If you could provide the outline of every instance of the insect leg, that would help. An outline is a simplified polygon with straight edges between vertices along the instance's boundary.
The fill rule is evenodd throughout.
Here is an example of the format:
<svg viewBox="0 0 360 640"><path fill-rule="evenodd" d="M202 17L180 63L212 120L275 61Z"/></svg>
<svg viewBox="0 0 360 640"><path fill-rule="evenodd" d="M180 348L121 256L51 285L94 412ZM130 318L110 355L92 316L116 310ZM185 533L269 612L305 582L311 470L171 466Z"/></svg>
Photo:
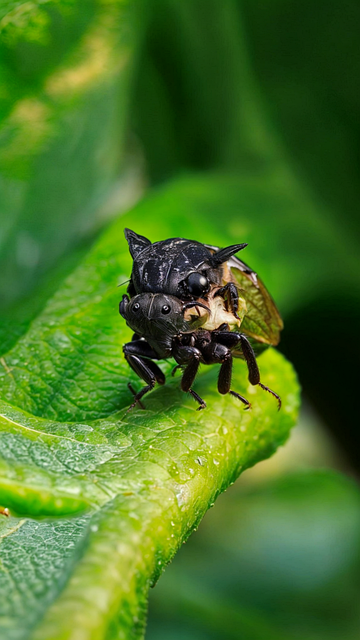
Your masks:
<svg viewBox="0 0 360 640"><path fill-rule="evenodd" d="M229 282L218 290L213 297L221 296L226 302L227 306L231 311L236 318L240 320L239 316L237 315L238 305L238 301L239 297L237 288L233 282Z"/></svg>
<svg viewBox="0 0 360 640"><path fill-rule="evenodd" d="M217 330L213 331L213 339L215 339L215 343L226 346L230 349L235 348L241 341L241 334L221 329L222 324Z"/></svg>
<svg viewBox="0 0 360 640"><path fill-rule="evenodd" d="M159 359L156 353L148 343L147 341L142 339L136 338L136 334L134 334L131 342L127 343L123 346L123 350L125 355L125 357L130 354L133 354L140 357L144 358L155 359Z"/></svg>
<svg viewBox="0 0 360 640"><path fill-rule="evenodd" d="M250 343L247 338L244 334L238 334L240 338L240 342L243 354L248 367L248 379L252 385L256 385L260 383L260 374L255 355L254 351Z"/></svg>
<svg viewBox="0 0 360 640"><path fill-rule="evenodd" d="M199 404L200 405L197 410L201 410L206 408L206 403L194 390L190 389L188 391L192 396Z"/></svg>
<svg viewBox="0 0 360 640"><path fill-rule="evenodd" d="M262 389L268 392L276 398L278 403L278 409L279 411L282 405L281 397L275 392L271 389L260 382L259 385Z"/></svg>
<svg viewBox="0 0 360 640"><path fill-rule="evenodd" d="M158 366L152 360L144 360L140 357L133 355L125 356L128 363L138 376L148 384L135 394L130 382L128 385L130 390L134 396L134 401L129 407L128 411L132 409L138 402L144 409L143 404L139 402L145 394L154 388L156 382L163 385L165 382L165 376Z"/></svg>
<svg viewBox="0 0 360 640"><path fill-rule="evenodd" d="M206 406L206 402L194 391L191 388L197 374L200 362L201 354L199 350L190 346L176 345L174 354L175 358L179 364L187 364L183 374L180 385L182 390L185 392L189 392L192 396L199 404L198 410L204 409Z"/></svg>
<svg viewBox="0 0 360 640"><path fill-rule="evenodd" d="M181 369L181 366L183 365L178 364L172 369L171 373L172 377L174 377L177 370Z"/></svg>
<svg viewBox="0 0 360 640"><path fill-rule="evenodd" d="M125 344L123 349L126 360L135 373L143 380L147 383L139 392L135 392L130 383L128 384L130 390L134 396L134 401L128 410L130 410L139 402L140 406L144 408L140 400L146 393L154 388L156 382L163 385L165 382L165 376L157 364L150 359L148 354L152 352L150 345L141 339L141 340ZM136 344L137 342L141 344Z"/></svg>
<svg viewBox="0 0 360 640"><path fill-rule="evenodd" d="M137 402L141 409L145 410L145 407L141 400L137 397L137 393L130 382L128 382L128 388L136 400L135 403ZM129 411L133 406L132 404L131 407L127 410Z"/></svg>
<svg viewBox="0 0 360 640"><path fill-rule="evenodd" d="M250 402L244 397L231 389L232 368L233 360L232 355L230 351L224 356L220 369L218 380L218 390L220 394L224 395L229 393L238 399L245 404L247 408L250 408Z"/></svg>
<svg viewBox="0 0 360 640"><path fill-rule="evenodd" d="M181 386L182 390L186 392L189 391L194 381L197 374L200 362L199 356L195 353L191 358L188 363L184 371L181 381Z"/></svg>
<svg viewBox="0 0 360 640"><path fill-rule="evenodd" d="M155 386L156 378L152 371L149 368L142 359L137 356L133 355L125 356L128 363L138 376L148 384L140 390L137 394L132 387L131 383L128 383L129 390L133 393L134 397L134 401L129 407L128 411L135 407L135 406L139 401L141 408L145 408L140 401L143 396Z"/></svg>
<svg viewBox="0 0 360 640"><path fill-rule="evenodd" d="M282 408L281 407L281 399L279 395L268 387L264 385L260 382L260 374L255 355L254 351L250 343L244 334L238 334L240 338L241 345L244 357L248 367L249 376L249 380L251 384L256 385L258 384L263 390L267 391L271 394L277 399L278 403L278 409Z"/></svg>

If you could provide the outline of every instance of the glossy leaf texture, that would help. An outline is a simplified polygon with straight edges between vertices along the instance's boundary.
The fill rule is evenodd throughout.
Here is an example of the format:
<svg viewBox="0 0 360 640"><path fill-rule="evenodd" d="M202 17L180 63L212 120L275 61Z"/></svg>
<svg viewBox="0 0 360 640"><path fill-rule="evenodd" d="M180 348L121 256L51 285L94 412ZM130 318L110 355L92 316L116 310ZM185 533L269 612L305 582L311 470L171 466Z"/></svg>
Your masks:
<svg viewBox="0 0 360 640"><path fill-rule="evenodd" d="M118 313L118 303L124 290L116 286L128 278L131 262L123 232L127 225L155 239L173 236L181 214L183 227L191 237L199 237L203 218L194 219L190 204L199 209L191 187L179 213L174 205L169 216L169 199L175 203L179 186L175 184L145 200L134 210L112 224L54 295L18 342L1 360L0 502L22 517L3 518L0 548L0 626L2 638L77 638L76 629L82 629L82 638L142 638L148 589L183 541L187 538L220 492L226 489L244 469L271 455L286 440L297 415L299 387L291 365L272 348L259 358L262 380L281 393L284 408L278 413L275 399L260 389L248 386L246 366L241 360L234 366L233 387L250 398L253 409L246 412L235 398L219 396L216 384L217 368L205 368L194 386L206 399L209 409L199 413L193 400L180 391L177 377L145 398L146 411L125 411L132 398L126 383L140 384L122 358L121 345L132 336ZM226 234L213 224L212 231L221 245L227 241ZM157 225L158 238L153 237L153 212L163 211Z"/></svg>

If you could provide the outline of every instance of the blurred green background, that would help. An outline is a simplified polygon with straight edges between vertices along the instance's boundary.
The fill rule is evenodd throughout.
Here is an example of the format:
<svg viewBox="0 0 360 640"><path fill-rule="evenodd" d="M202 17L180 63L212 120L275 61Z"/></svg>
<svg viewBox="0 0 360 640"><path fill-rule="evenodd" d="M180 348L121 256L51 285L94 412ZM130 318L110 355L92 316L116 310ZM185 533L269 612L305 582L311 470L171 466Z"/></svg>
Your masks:
<svg viewBox="0 0 360 640"><path fill-rule="evenodd" d="M0 13L0 354L7 353L63 278L70 272L108 221L145 197L154 198L153 240L157 240L157 218L165 206L174 211L174 235L187 236L176 213L180 202L209 221L200 239L217 244L216 233L235 242L249 242L245 259L260 273L278 303L286 324L280 348L295 364L304 392L303 413L289 444L272 459L249 471L216 505L152 591L147 639L197 639L358 639L360 632L360 535L358 367L360 351L357 333L360 317L359 212L360 3L329 1L189 0L40 0L32 2L3 1Z"/></svg>

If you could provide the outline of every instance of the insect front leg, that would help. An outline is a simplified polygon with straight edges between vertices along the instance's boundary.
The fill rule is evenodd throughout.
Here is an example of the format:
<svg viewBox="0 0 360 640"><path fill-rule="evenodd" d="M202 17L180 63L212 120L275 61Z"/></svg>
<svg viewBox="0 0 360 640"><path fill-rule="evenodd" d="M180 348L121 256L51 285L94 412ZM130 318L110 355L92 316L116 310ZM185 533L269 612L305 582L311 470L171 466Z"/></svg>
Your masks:
<svg viewBox="0 0 360 640"><path fill-rule="evenodd" d="M148 392L153 389L156 383L163 385L165 382L165 376L157 364L153 362L150 358L157 358L156 354L150 346L145 340L135 340L124 345L123 349L125 358L132 369L147 384L139 392L135 392L130 382L128 386L134 397L134 401L129 408L128 411L132 409L138 403L144 410L144 406L141 402L141 398Z"/></svg>
<svg viewBox="0 0 360 640"><path fill-rule="evenodd" d="M238 303L239 297L237 288L235 284L231 282L229 282L218 290L215 292L214 297L220 296L226 301L227 311L231 311L235 317L239 320L240 319L237 313L238 309Z"/></svg>
<svg viewBox="0 0 360 640"><path fill-rule="evenodd" d="M250 408L250 402L244 397L231 389L231 385L233 358L231 350L239 341L238 334L226 331L221 332L213 332L211 343L205 346L203 350L203 356L206 362L211 363L221 363L218 379L218 392L223 395L229 393L238 399L246 405L246 408Z"/></svg>
<svg viewBox="0 0 360 640"><path fill-rule="evenodd" d="M228 393L238 399L245 404L247 409L251 407L250 402L243 396L237 392L233 391L230 387L231 387L232 370L233 360L230 350L224 357L220 370L218 378L218 389L219 393L223 395Z"/></svg>
<svg viewBox="0 0 360 640"><path fill-rule="evenodd" d="M199 404L198 410L204 409L206 407L206 403L191 387L197 374L201 359L201 354L199 350L192 346L176 344L173 349L173 354L179 366L186 365L180 384L181 388L184 392L189 392L192 396Z"/></svg>

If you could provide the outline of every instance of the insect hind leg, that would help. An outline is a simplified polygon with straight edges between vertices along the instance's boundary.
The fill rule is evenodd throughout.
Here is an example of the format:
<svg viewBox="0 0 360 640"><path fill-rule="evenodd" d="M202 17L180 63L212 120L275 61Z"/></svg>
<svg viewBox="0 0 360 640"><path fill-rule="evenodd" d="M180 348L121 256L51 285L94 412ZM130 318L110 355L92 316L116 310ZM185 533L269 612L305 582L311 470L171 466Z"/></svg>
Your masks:
<svg viewBox="0 0 360 640"><path fill-rule="evenodd" d="M137 393L130 382L128 382L128 385L127 385L134 397L134 402L129 408L127 411L131 411L129 410L134 407L136 403L141 407L141 409L145 410L145 408L144 404L140 400L138 392Z"/></svg>
<svg viewBox="0 0 360 640"><path fill-rule="evenodd" d="M280 410L282 405L282 402L280 396L274 391L260 382L259 381L259 386L264 390L268 392L272 395L277 399L278 406L278 410Z"/></svg>
<svg viewBox="0 0 360 640"><path fill-rule="evenodd" d="M249 376L249 380L251 384L255 385L259 385L262 389L268 392L276 398L278 403L278 410L280 410L282 404L280 396L274 391L260 382L260 374L255 355L253 348L248 340L244 334L240 334L240 340L243 354L248 367Z"/></svg>
<svg viewBox="0 0 360 640"><path fill-rule="evenodd" d="M199 404L198 410L206 409L206 403L191 387L194 381L199 368L200 360L197 354L193 353L191 356L185 369L181 381L181 389L186 392L189 392L192 396Z"/></svg>

